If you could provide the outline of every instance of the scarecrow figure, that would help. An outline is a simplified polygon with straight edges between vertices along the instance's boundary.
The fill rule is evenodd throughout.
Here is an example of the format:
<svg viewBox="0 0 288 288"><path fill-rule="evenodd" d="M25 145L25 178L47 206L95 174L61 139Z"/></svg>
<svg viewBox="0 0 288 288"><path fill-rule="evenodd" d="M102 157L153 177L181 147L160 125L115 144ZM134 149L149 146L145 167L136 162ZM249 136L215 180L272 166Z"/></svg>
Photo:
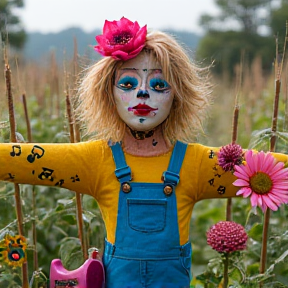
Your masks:
<svg viewBox="0 0 288 288"><path fill-rule="evenodd" d="M161 32L147 32L146 26L141 28L137 22L132 22L124 17L118 21L105 22L103 34L96 37L99 45L94 48L105 57L87 71L79 90L79 104L76 110L80 120L86 125L87 132L95 138L88 142L68 144L20 144L16 143L0 144L0 180L39 185L49 185L67 188L79 193L89 194L96 199L101 210L107 233L103 257L107 288L143 287L156 288L190 287L191 245L189 241L189 224L193 208L196 202L205 199L235 197L238 189L232 184L237 178L229 171L225 171L218 161L219 149L201 145L193 142L197 133L201 128L210 101L210 87L205 71L193 64L184 49L170 36ZM222 162L226 155L234 164L238 164L243 156L242 150L237 154L232 148L231 152L222 152ZM281 197L276 197L269 202L262 201L261 204L271 208L272 203L279 206ZM278 164L288 160L286 155L275 154ZM284 200L288 201L286 192Z"/></svg>

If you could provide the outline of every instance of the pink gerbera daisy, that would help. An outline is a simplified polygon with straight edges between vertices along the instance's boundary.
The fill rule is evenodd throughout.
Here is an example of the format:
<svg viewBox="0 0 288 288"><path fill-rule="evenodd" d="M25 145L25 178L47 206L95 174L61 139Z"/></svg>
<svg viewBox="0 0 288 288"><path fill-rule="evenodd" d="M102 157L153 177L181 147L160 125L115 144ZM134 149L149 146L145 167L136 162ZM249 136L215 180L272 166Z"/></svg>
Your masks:
<svg viewBox="0 0 288 288"><path fill-rule="evenodd" d="M246 165L236 165L234 174L238 179L232 183L236 186L242 187L237 193L237 195L243 195L244 198L250 197L251 205L254 207L259 206L264 213L268 207L275 212L281 204L288 202L288 169L284 167L284 162L277 162L271 153L265 153L262 151L254 154L252 150L248 150L245 154Z"/></svg>

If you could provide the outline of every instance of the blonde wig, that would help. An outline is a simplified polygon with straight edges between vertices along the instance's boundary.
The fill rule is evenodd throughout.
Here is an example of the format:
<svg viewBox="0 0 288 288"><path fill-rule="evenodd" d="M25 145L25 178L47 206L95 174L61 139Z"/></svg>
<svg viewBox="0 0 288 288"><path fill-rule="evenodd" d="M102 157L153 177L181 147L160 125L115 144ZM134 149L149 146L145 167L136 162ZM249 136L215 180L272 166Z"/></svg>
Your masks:
<svg viewBox="0 0 288 288"><path fill-rule="evenodd" d="M163 124L164 134L172 143L177 140L188 142L195 140L196 131L202 130L202 122L206 115L210 100L210 86L208 80L208 76L207 69L202 69L193 63L184 49L177 42L173 37L162 32L155 31L147 33L145 49L153 53L162 67L162 71L166 80L170 85L174 94L174 99L170 114ZM126 124L122 121L117 112L113 94L114 76L117 69L121 67L123 61L115 60L107 56L89 68L80 85L78 98L79 102L77 109L78 118L85 126L89 135L93 135L93 139L100 139L116 141L121 141L124 135Z"/></svg>

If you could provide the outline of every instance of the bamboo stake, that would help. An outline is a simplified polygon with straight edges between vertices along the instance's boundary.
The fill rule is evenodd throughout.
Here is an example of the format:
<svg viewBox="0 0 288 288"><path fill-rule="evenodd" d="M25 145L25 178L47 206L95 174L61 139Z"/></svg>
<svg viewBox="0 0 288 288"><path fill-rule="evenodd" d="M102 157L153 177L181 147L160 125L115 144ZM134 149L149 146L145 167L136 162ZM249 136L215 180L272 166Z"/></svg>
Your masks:
<svg viewBox="0 0 288 288"><path fill-rule="evenodd" d="M238 77L236 85L236 92L234 109L232 125L232 144L235 144L237 140L238 125L239 113L240 108L239 107L239 93L242 83L242 70L243 56L243 52L241 55L240 69L239 70ZM229 261L229 253L226 253L225 258L224 262L223 260L224 265L223 278L223 288L227 288L228 287L229 279L228 275ZM227 200L226 207L226 221L232 221L232 198L228 198Z"/></svg>
<svg viewBox="0 0 288 288"><path fill-rule="evenodd" d="M30 143L34 142L32 140L32 134L30 122L28 112L27 106L26 95L24 92L22 95L22 99L24 111L26 126L27 130L27 134L28 142Z"/></svg>
<svg viewBox="0 0 288 288"><path fill-rule="evenodd" d="M78 80L78 72L79 68L78 61L78 50L77 39L78 38L74 37L74 45L73 62L73 92L76 89ZM75 140L76 142L80 142L81 141L80 126L78 122L75 122ZM73 99L74 101L72 102L75 102L75 99ZM75 105L72 106L75 108Z"/></svg>
<svg viewBox="0 0 288 288"><path fill-rule="evenodd" d="M268 234L269 228L270 214L270 210L268 207L264 214L264 220L262 236L261 258L260 259L260 272L262 275L265 271L267 259L267 250ZM277 120L278 115L279 97L281 84L280 80L276 80L276 85L274 103L274 109L272 123L272 134L270 140L270 151L273 152L275 151L276 142L276 138ZM259 287L262 287L262 283L261 286Z"/></svg>
<svg viewBox="0 0 288 288"><path fill-rule="evenodd" d="M77 39L78 38L74 37L74 43L73 62L73 73L72 82L73 80L72 86L72 90L74 94L75 91L77 86L78 80L78 72L79 68L78 59L78 46ZM83 242L84 250L84 254L83 254L85 259L89 259L88 258L89 236L87 232L83 230L83 238L84 236ZM75 121L74 122L74 128L75 142L79 142L81 141L81 137L80 128L79 122ZM70 110L74 111L75 107L75 97L76 96L72 95L72 109ZM81 203L79 203L79 198L78 201L79 205L81 205Z"/></svg>
<svg viewBox="0 0 288 288"><path fill-rule="evenodd" d="M288 21L286 21L286 33L284 45L283 54L280 61L278 51L278 42L276 38L276 49L275 72L275 91L273 111L272 125L271 129L270 148L270 152L275 152L277 136L276 135L277 128L278 112L281 84L282 69L283 69L285 54L285 50L288 39ZM270 216L270 211L268 207L264 215L264 220L262 236L262 243L260 263L260 269L259 271L261 275L265 272L267 259L267 249L268 235ZM260 282L260 287L263 287L263 282Z"/></svg>
<svg viewBox="0 0 288 288"><path fill-rule="evenodd" d="M76 193L76 208L77 212L78 232L78 236L80 240L81 244L82 251L84 259L88 259L88 253L85 240L84 238L83 217L82 218L83 213L82 206L81 198L81 194L80 193ZM66 101L67 113L69 125L70 137L70 141L71 143L75 143L74 124L73 114L72 109L69 93L67 93L66 96Z"/></svg>
<svg viewBox="0 0 288 288"><path fill-rule="evenodd" d="M35 186L32 186L32 207L33 217L32 226L33 244L34 248L33 255L34 271L38 271L39 266L38 265L38 260L37 243L37 239L36 220L36 195ZM22 94L22 99L26 124L28 142L31 143L33 142L32 138L32 134L30 121L28 113L26 97L25 93Z"/></svg>
<svg viewBox="0 0 288 288"><path fill-rule="evenodd" d="M242 50L241 57L240 66L239 70L238 77L236 84L236 92L234 109L232 125L232 144L235 144L237 140L238 129L239 109L240 111L239 102L239 98L240 90L242 85L242 81L243 65L244 52ZM232 198L228 198L230 199L227 199L226 210L226 221L232 221Z"/></svg>
<svg viewBox="0 0 288 288"><path fill-rule="evenodd" d="M9 116L10 130L10 142L17 142L16 131L16 124L14 111L14 107L12 91L11 78L11 72L7 59L5 59L5 78L7 95L8 107ZM24 236L24 232L23 221L21 201L20 190L19 186L16 182L14 185L15 191L15 197L16 211L17 217L18 231L19 235L20 235ZM29 286L28 275L28 264L26 261L22 266L22 288L28 288Z"/></svg>

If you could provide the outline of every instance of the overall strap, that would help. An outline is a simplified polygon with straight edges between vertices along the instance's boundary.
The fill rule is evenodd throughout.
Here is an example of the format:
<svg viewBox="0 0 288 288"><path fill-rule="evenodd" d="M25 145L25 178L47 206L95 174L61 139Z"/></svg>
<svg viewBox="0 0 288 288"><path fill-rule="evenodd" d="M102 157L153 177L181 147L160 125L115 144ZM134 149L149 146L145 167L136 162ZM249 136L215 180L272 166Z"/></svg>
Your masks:
<svg viewBox="0 0 288 288"><path fill-rule="evenodd" d="M164 184L169 184L173 186L176 186L179 182L180 179L179 174L185 155L187 147L187 144L179 141L177 141L174 147L172 154L167 171L164 172L162 176L163 178Z"/></svg>
<svg viewBox="0 0 288 288"><path fill-rule="evenodd" d="M132 178L131 173L131 168L127 165L123 151L120 143L118 142L114 143L116 144L112 144L108 143L112 151L113 156L116 168L115 170L115 174L118 180L122 183L127 181L131 181Z"/></svg>

